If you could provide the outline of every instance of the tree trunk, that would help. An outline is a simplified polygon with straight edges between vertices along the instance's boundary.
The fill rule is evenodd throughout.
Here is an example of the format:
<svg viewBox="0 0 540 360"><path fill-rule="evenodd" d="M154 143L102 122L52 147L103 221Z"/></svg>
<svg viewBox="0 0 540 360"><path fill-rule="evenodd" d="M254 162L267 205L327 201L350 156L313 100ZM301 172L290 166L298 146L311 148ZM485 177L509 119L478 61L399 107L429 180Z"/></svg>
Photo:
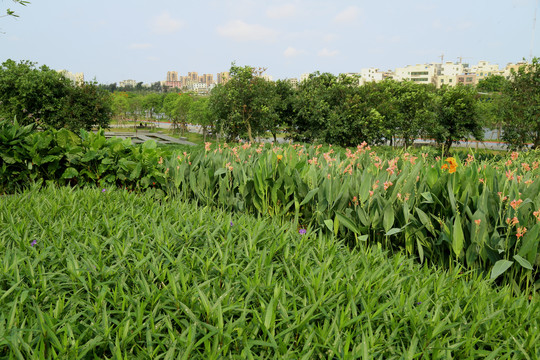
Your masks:
<svg viewBox="0 0 540 360"><path fill-rule="evenodd" d="M443 156L445 157L449 157L450 155L450 149L453 142L451 139L447 139L444 143L443 152Z"/></svg>
<svg viewBox="0 0 540 360"><path fill-rule="evenodd" d="M252 132L251 125L248 120L246 123L247 123L247 127L249 140L251 143L255 143L254 142L252 135Z"/></svg>

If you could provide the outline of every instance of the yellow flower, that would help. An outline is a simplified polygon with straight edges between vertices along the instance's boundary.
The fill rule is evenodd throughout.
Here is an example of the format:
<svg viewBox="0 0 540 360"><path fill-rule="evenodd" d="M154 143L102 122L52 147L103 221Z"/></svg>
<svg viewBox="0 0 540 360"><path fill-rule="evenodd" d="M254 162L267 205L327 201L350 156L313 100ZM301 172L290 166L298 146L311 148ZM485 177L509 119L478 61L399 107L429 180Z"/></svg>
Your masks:
<svg viewBox="0 0 540 360"><path fill-rule="evenodd" d="M282 160L283 156L284 155L279 154L278 156L277 154L277 159L278 161Z"/></svg>

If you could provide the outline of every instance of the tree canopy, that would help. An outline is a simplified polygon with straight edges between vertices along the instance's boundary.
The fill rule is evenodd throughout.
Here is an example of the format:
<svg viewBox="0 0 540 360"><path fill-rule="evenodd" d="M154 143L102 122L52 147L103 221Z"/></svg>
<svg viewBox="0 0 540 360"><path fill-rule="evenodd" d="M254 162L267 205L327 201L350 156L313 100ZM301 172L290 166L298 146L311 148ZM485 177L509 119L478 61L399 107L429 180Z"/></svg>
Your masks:
<svg viewBox="0 0 540 360"><path fill-rule="evenodd" d="M24 61L17 63L12 60L8 60L0 65L0 118L12 119L16 118L20 124L27 124L36 122L56 128L64 127L77 131L82 128L89 129L95 126L107 127L110 121L112 110L111 98L109 93L99 88L95 84L87 83L77 86L58 72L44 65L36 69L35 63Z"/></svg>
<svg viewBox="0 0 540 360"><path fill-rule="evenodd" d="M527 142L532 142L534 150L540 146L540 59L535 57L530 64L522 66L517 71L513 71L510 81L507 82L503 89L503 98L502 105L500 109L504 117L503 132L503 139L509 143L514 148L521 148L525 147Z"/></svg>

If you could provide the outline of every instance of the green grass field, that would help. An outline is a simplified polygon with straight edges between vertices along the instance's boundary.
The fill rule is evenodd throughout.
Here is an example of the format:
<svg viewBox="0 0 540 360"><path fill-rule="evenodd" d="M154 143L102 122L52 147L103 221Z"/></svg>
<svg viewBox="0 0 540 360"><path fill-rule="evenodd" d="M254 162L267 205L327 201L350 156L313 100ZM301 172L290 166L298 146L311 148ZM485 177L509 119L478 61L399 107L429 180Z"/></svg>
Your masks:
<svg viewBox="0 0 540 360"><path fill-rule="evenodd" d="M124 190L93 188L76 189L49 187L40 190L35 187L19 194L0 197L0 251L2 258L0 277L0 357L8 359L129 359L133 358L178 359L257 358L296 359L537 359L540 355L539 303L537 295L516 295L507 287L500 287L458 267L447 271L419 264L409 257L399 254L390 255L375 246L350 248L337 238L307 229L306 234L291 223L199 206L176 199L158 200L151 189L142 193L130 193Z"/></svg>

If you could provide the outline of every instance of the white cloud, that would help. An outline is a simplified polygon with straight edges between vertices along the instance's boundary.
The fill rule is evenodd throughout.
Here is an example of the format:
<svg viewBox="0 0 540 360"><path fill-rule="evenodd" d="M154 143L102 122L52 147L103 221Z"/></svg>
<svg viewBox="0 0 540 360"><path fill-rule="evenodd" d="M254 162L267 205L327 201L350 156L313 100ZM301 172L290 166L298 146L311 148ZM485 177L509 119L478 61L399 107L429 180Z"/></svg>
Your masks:
<svg viewBox="0 0 540 360"><path fill-rule="evenodd" d="M150 23L153 32L160 34L165 34L174 33L186 25L180 20L173 19L168 12L165 12L160 15L153 17Z"/></svg>
<svg viewBox="0 0 540 360"><path fill-rule="evenodd" d="M240 20L238 20L229 22L223 26L217 28L217 31L220 36L227 37L237 41L265 41L270 42L275 41L277 37L277 33L275 30L256 24L248 24Z"/></svg>
<svg viewBox="0 0 540 360"><path fill-rule="evenodd" d="M293 4L285 4L281 6L278 6L267 9L266 14L269 18L276 19L288 18L296 16L298 12L297 7Z"/></svg>
<svg viewBox="0 0 540 360"><path fill-rule="evenodd" d="M283 55L286 57L295 57L307 53L303 50L300 50L295 48L291 46L290 46L284 51Z"/></svg>
<svg viewBox="0 0 540 360"><path fill-rule="evenodd" d="M146 43L131 43L129 47L130 49L134 49L138 50L151 48L152 46L152 44Z"/></svg>
<svg viewBox="0 0 540 360"><path fill-rule="evenodd" d="M333 57L339 54L337 50L329 50L326 48L324 48L318 52L318 56L323 57Z"/></svg>
<svg viewBox="0 0 540 360"><path fill-rule="evenodd" d="M355 22L359 17L361 13L361 9L355 6L350 6L335 16L333 20L337 23L348 23Z"/></svg>

